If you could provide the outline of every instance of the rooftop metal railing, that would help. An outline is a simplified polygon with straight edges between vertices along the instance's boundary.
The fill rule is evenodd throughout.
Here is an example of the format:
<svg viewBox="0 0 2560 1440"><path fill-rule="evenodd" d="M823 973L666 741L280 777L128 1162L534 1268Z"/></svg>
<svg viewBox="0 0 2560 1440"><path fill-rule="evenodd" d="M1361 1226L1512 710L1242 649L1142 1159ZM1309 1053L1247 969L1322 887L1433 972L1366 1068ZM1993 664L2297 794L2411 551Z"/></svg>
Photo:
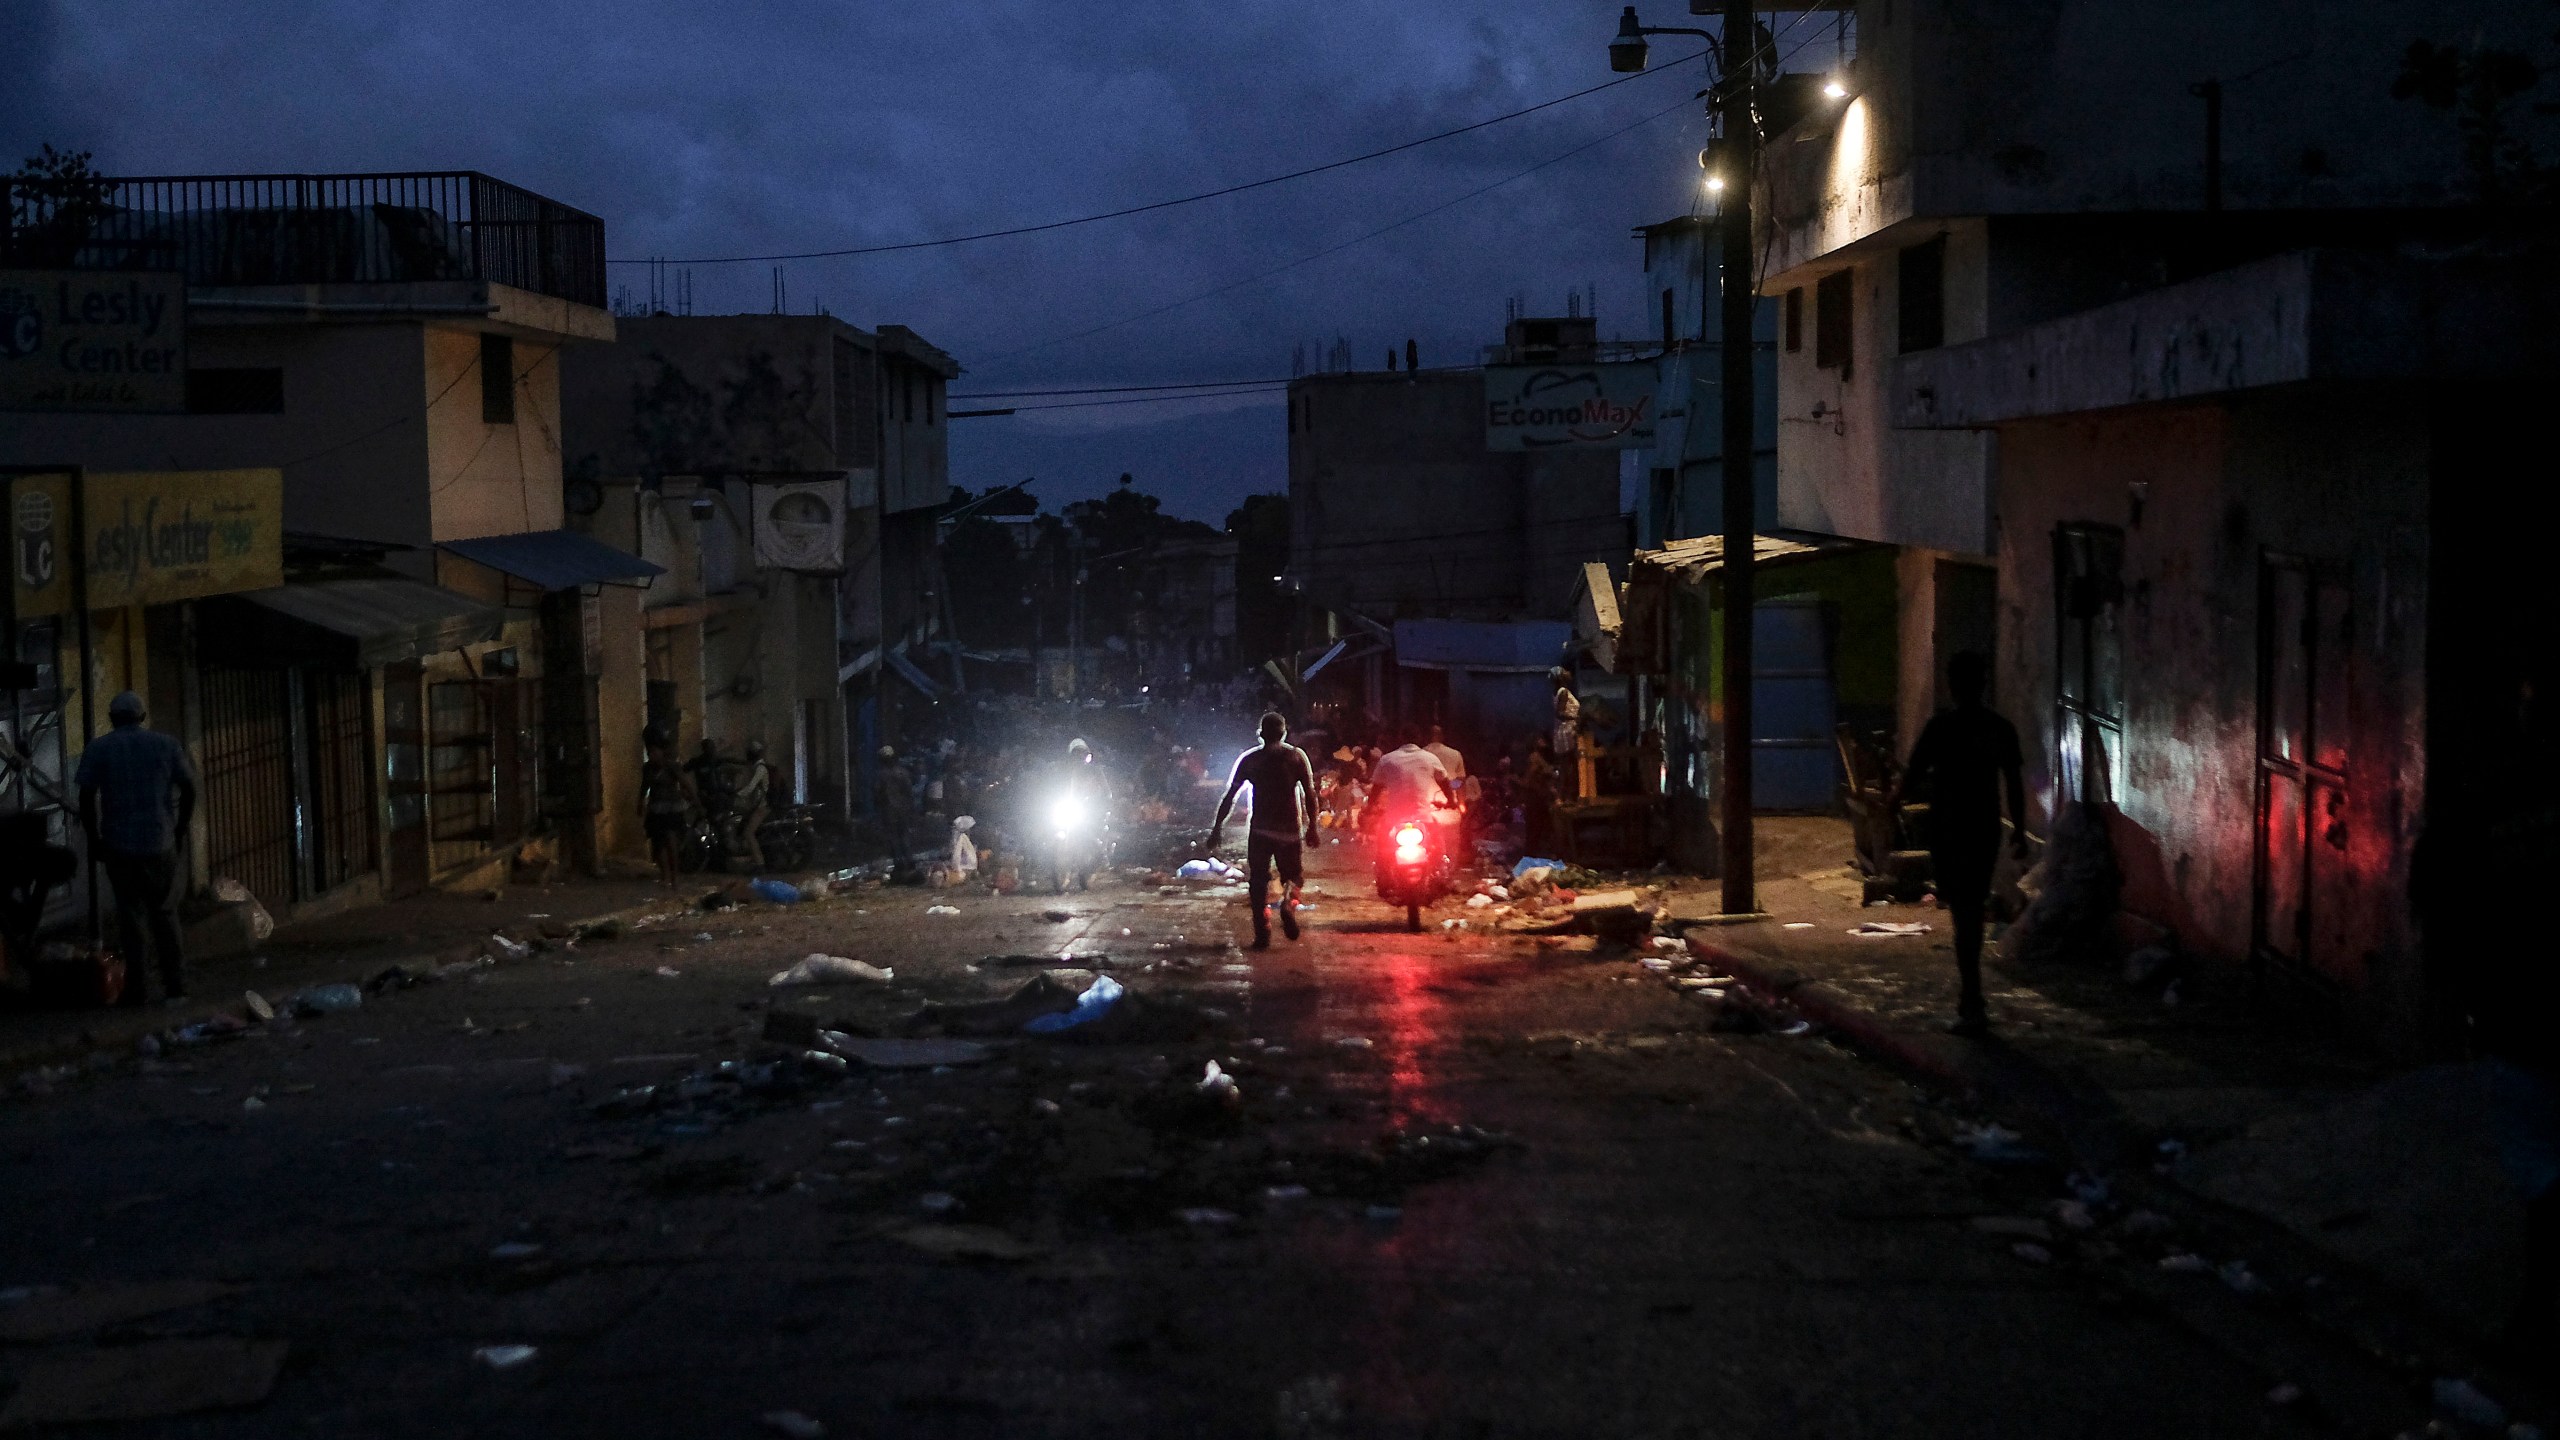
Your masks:
<svg viewBox="0 0 2560 1440"><path fill-rule="evenodd" d="M179 271L196 287L471 280L503 284L599 308L607 296L603 223L598 217L474 171L365 174L130 177L81 182L0 179L0 264L23 267Z"/></svg>

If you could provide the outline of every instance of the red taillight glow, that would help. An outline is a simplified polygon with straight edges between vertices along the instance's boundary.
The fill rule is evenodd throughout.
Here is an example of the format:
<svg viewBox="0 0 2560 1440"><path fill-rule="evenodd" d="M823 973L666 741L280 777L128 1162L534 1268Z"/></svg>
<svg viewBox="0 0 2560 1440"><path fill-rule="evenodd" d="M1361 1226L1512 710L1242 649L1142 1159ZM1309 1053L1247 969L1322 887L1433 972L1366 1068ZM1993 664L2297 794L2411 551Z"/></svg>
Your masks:
<svg viewBox="0 0 2560 1440"><path fill-rule="evenodd" d="M1427 858L1423 845L1424 834L1418 826L1406 825L1397 829L1392 836L1395 842L1395 860L1401 865L1414 865L1422 863Z"/></svg>

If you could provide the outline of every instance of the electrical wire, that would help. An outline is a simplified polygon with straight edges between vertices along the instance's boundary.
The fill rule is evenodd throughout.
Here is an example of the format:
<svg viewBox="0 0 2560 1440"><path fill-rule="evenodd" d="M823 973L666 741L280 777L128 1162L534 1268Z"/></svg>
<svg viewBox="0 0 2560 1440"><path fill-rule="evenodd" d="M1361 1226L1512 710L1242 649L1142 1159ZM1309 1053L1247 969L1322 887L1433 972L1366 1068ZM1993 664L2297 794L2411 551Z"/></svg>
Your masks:
<svg viewBox="0 0 2560 1440"><path fill-rule="evenodd" d="M933 239L812 251L737 256L608 258L608 265L670 264L675 265L714 265L842 258L934 248L1039 233L1149 213L1239 194L1362 164L1498 125L1676 68L1668 64L1661 69L1638 72L1501 115L1359 155L1191 195L1065 219Z"/></svg>
<svg viewBox="0 0 2560 1440"><path fill-rule="evenodd" d="M1686 99L1493 182L1350 239L1256 273L1111 322L1051 338L980 360L983 367L1143 321L1275 276L1377 238L1495 191L1631 132L1693 104L1694 99Z"/></svg>

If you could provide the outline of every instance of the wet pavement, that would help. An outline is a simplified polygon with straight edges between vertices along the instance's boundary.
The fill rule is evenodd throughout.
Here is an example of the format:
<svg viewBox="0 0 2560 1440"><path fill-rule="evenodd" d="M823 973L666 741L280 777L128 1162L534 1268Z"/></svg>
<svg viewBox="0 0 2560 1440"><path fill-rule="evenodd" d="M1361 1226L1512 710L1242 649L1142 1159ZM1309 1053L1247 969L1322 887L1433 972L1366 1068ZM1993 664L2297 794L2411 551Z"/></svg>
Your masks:
<svg viewBox="0 0 2560 1440"><path fill-rule="evenodd" d="M874 889L804 906L685 914L606 940L370 995L362 1007L98 1072L0 1105L0 1293L0 1323L114 1281L208 1280L234 1290L0 1349L12 1385L106 1350L212 1335L287 1342L281 1374L259 1404L78 1432L217 1436L758 1436L814 1420L830 1435L1452 1435L2199 1436L2337 1432L2325 1417L2265 1399L2284 1374L2083 1264L2019 1252L2059 1177L1971 1159L1945 1142L1965 1115L1814 1034L1746 1033L1590 940L1403 931L1343 850L1318 857L1306 941L1251 953L1235 890L1160 890L1128 872L1066 897ZM902 1036L920 1005L998 998L1042 972L1077 991L1107 973L1136 1001L1088 1034L992 1037L984 1063L843 1075L763 1036L804 1015L847 1035ZM767 978L814 950L894 968L890 983L775 989ZM1236 1104L1197 1085L1210 1061L1237 1078Z"/></svg>

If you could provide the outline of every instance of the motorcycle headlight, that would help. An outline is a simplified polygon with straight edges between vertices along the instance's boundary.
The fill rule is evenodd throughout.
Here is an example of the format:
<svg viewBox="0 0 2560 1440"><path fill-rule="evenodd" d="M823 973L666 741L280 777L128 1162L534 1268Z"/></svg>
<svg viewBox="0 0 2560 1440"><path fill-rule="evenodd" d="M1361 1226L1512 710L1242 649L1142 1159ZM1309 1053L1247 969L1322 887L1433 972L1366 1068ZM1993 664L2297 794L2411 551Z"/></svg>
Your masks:
<svg viewBox="0 0 2560 1440"><path fill-rule="evenodd" d="M1061 832L1071 831L1080 826L1084 818L1084 805L1074 797L1063 797L1054 802L1050 811L1050 820L1053 827Z"/></svg>

